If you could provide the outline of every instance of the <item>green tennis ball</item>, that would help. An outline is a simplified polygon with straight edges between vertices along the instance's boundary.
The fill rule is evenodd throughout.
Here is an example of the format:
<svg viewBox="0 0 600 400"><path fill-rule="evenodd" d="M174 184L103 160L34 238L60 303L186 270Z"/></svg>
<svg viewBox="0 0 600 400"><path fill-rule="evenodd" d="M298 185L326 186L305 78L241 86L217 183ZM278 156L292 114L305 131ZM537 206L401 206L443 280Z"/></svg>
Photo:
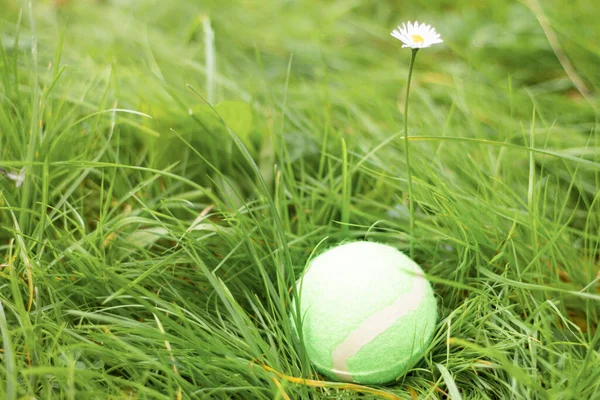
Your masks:
<svg viewBox="0 0 600 400"><path fill-rule="evenodd" d="M330 379L365 384L383 384L392 381L406 373L409 368L423 356L433 337L437 318L436 300L429 282L424 278L422 269L408 257L393 247L377 243L360 241L342 244L326 251L312 260L302 278L297 283L302 323L302 337L309 358L317 370ZM291 310L297 310L294 302Z"/></svg>

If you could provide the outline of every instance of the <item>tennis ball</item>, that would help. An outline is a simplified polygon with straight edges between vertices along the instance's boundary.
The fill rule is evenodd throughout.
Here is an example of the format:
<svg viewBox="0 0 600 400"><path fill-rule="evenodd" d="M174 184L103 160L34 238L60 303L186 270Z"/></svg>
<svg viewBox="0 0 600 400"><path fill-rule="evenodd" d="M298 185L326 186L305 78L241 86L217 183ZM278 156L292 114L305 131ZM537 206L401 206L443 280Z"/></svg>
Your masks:
<svg viewBox="0 0 600 400"><path fill-rule="evenodd" d="M393 247L379 243L359 241L346 243L325 251L312 260L304 274L297 282L302 324L302 337L308 357L317 370L330 379L365 384L383 384L392 381L406 373L413 364L422 357L433 337L437 318L436 300L429 282L424 278L422 269L408 257ZM292 323L297 335L298 331L292 314ZM293 314L296 309L295 301L292 305Z"/></svg>

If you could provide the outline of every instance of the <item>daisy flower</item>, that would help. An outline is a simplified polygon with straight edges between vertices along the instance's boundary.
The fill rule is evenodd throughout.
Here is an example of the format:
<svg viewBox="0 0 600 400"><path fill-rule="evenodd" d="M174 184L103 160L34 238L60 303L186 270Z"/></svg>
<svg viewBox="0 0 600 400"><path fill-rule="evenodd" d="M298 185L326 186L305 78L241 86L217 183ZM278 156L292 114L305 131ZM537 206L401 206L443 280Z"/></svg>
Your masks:
<svg viewBox="0 0 600 400"><path fill-rule="evenodd" d="M0 173L4 174L6 177L14 181L15 181L16 187L21 187L25 179L25 172L26 170L24 166L19 172L12 171L10 172L2 168L0 168Z"/></svg>
<svg viewBox="0 0 600 400"><path fill-rule="evenodd" d="M392 31L391 35L403 42L403 48L408 47L412 49L410 62L408 70L408 76L406 88L406 95L404 99L404 141L405 147L406 167L408 171L408 194L410 219L409 224L409 254L412 259L414 252L414 226L415 222L414 211L414 205L412 187L412 176L409 150L408 117L410 86L416 55L419 49L429 47L432 45L443 42L440 36L433 27L424 23L420 24L416 21L412 23L408 21Z"/></svg>
<svg viewBox="0 0 600 400"><path fill-rule="evenodd" d="M419 24L416 20L413 25L410 21L406 24L402 23L402 27L398 26L398 28L392 31L391 35L403 42L403 48L408 47L415 49L430 47L431 45L443 42L435 29L429 25L423 24L425 23Z"/></svg>

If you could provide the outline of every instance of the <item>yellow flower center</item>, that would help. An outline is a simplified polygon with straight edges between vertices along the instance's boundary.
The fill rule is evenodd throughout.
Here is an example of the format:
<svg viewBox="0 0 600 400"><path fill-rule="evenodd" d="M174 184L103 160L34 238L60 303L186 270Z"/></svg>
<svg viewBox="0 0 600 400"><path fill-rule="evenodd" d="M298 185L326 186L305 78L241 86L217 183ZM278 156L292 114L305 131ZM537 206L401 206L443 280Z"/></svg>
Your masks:
<svg viewBox="0 0 600 400"><path fill-rule="evenodd" d="M424 43L424 38L421 36L417 34L413 34L412 36L411 34L411 38L414 43L420 43L420 44Z"/></svg>

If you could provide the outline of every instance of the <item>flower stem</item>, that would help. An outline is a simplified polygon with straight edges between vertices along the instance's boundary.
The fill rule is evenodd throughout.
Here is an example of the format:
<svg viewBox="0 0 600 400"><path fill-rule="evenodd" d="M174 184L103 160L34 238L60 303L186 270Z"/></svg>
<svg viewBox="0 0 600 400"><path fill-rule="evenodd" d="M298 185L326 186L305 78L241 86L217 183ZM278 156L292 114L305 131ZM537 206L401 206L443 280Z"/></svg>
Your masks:
<svg viewBox="0 0 600 400"><path fill-rule="evenodd" d="M404 134L406 163L408 174L408 186L409 208L410 219L409 226L409 254L412 259L414 255L414 205L412 187L412 180L409 148L408 125L408 110L410 87L413 69L416 56L419 49L417 48L412 50L409 68L404 107Z"/></svg>

